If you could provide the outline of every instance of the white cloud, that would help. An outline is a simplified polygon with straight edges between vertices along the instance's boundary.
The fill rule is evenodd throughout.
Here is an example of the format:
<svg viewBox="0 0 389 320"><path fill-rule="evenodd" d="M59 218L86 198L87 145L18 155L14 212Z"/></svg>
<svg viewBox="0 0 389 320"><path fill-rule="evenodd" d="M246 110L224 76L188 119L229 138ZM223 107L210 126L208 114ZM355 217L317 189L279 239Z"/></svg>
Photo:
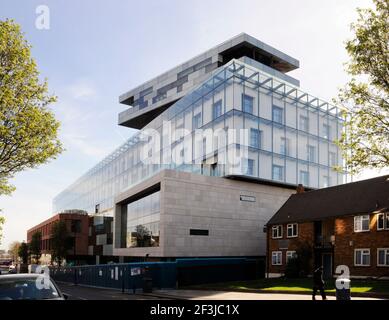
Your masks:
<svg viewBox="0 0 389 320"><path fill-rule="evenodd" d="M78 100L85 101L89 101L94 100L98 97L98 92L94 84L90 81L86 79L79 79L72 84L68 86L67 90L72 98Z"/></svg>

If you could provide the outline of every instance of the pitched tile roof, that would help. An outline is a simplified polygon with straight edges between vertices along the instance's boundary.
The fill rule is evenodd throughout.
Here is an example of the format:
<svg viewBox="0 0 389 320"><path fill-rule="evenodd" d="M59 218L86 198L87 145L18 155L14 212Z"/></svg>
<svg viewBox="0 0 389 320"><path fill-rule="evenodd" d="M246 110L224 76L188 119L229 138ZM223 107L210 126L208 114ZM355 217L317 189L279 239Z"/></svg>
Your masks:
<svg viewBox="0 0 389 320"><path fill-rule="evenodd" d="M332 217L389 210L389 175L379 177L370 179L336 186L307 192L298 194L293 194L269 221L268 225L281 223L320 220L327 218Z"/></svg>

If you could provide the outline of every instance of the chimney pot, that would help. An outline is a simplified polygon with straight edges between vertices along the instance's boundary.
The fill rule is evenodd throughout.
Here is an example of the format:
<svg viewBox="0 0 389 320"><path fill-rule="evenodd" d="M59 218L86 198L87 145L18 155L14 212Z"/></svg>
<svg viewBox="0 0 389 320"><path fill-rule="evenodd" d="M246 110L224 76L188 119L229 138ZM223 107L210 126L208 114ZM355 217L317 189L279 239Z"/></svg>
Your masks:
<svg viewBox="0 0 389 320"><path fill-rule="evenodd" d="M297 194L300 194L305 192L305 189L303 185L302 184L298 184L296 191L297 191Z"/></svg>

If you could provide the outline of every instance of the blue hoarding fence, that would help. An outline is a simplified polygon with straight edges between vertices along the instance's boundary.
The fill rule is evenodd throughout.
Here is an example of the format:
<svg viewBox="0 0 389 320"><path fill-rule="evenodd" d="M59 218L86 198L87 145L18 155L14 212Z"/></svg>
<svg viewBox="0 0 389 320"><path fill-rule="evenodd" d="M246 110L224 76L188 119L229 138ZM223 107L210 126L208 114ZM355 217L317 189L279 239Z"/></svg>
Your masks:
<svg viewBox="0 0 389 320"><path fill-rule="evenodd" d="M265 268L263 260L240 258L215 258L209 259L199 258L197 259L178 259L174 262L154 262L132 263L66 267L51 268L51 275L54 280L88 286L107 288L120 289L123 291L135 291L143 287L145 277L152 279L152 286L155 288L173 288L191 285L229 281L252 280L263 277Z"/></svg>

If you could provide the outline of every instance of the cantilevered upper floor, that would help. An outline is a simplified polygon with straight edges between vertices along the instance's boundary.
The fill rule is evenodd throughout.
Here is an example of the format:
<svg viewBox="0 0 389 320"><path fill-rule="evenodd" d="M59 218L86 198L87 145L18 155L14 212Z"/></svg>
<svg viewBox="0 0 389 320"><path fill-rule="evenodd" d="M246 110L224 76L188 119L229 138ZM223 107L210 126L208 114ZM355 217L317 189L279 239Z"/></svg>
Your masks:
<svg viewBox="0 0 389 320"><path fill-rule="evenodd" d="M233 59L240 59L273 76L298 87L299 81L285 74L295 69L299 68L299 61L292 57L244 33L243 33L231 39L230 39L198 56L125 93L119 97L120 103L130 106L128 109L120 113L118 121L119 125L125 126L138 129L142 128L177 101L209 77L212 72Z"/></svg>

